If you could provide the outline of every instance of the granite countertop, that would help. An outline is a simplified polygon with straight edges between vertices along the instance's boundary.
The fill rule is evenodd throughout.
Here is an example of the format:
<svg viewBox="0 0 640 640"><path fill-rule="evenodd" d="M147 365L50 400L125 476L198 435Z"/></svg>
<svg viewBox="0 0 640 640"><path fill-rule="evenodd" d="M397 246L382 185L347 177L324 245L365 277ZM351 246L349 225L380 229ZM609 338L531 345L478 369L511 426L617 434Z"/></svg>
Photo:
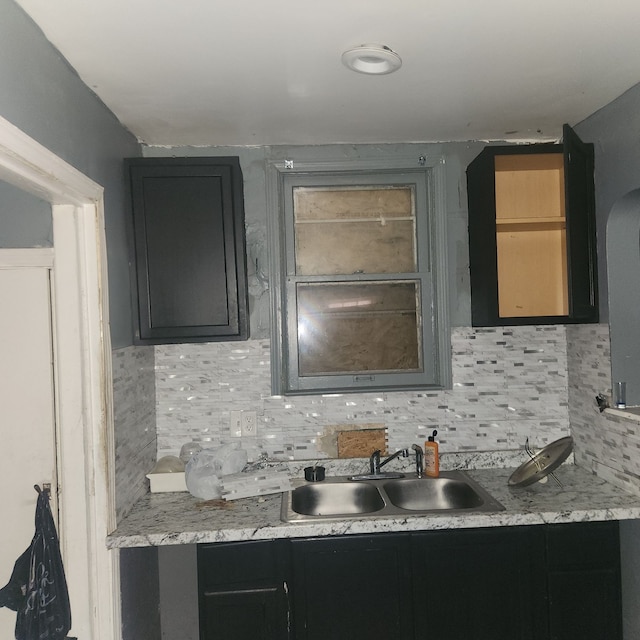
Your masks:
<svg viewBox="0 0 640 640"><path fill-rule="evenodd" d="M281 494L227 501L204 502L186 493L149 493L136 503L131 512L107 538L107 548L124 548L282 538L444 529L528 525L606 520L640 519L640 498L614 486L573 464L565 464L555 471L563 486L559 487L551 480L521 488L508 487L507 480L515 468L467 469L467 473L505 507L504 511L489 513L439 513L419 516L352 519L320 522L286 523L280 519Z"/></svg>

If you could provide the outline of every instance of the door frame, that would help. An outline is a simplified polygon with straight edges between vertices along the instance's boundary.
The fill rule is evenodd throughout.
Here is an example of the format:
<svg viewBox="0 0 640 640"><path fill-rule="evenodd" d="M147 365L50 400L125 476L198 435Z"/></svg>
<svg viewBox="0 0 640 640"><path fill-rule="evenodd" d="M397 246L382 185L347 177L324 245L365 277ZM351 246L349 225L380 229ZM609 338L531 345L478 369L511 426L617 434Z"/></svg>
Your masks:
<svg viewBox="0 0 640 640"><path fill-rule="evenodd" d="M119 555L106 549L105 538L116 526L114 467L115 453L112 396L111 349L109 328L106 244L104 226L103 188L0 116L0 178L52 204L54 251L53 286L53 325L58 485L59 534L72 608L72 635L90 640L113 640L121 637L119 586ZM15 249L15 258L19 261L23 252ZM3 252L6 259L12 250Z"/></svg>

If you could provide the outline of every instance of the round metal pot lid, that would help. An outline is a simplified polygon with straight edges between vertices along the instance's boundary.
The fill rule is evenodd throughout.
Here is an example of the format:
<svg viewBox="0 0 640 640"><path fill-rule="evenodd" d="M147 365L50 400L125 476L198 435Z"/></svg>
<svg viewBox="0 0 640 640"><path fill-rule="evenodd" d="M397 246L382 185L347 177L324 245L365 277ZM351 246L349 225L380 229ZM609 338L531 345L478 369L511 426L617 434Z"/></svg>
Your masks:
<svg viewBox="0 0 640 640"><path fill-rule="evenodd" d="M566 460L572 451L573 447L573 438L569 436L557 440L549 444L535 454L516 469L510 477L508 481L508 486L527 486L540 480L552 472Z"/></svg>

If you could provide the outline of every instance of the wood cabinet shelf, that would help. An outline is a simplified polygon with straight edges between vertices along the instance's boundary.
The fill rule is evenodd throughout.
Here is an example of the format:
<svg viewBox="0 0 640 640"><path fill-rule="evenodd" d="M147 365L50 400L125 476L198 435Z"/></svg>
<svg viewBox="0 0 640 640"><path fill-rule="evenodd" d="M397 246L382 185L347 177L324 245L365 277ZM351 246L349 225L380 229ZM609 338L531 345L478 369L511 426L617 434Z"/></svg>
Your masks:
<svg viewBox="0 0 640 640"><path fill-rule="evenodd" d="M559 226L566 227L566 221L564 217L551 216L549 217L537 217L515 218L497 218L495 222L498 227L509 226L527 226L532 228L537 227Z"/></svg>

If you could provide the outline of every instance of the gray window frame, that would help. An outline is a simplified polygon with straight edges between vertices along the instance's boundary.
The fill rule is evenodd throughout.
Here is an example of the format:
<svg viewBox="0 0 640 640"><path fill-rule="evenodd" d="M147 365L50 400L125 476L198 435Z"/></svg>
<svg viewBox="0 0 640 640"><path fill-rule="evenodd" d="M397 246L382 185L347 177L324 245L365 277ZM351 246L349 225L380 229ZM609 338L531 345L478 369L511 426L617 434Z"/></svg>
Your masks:
<svg viewBox="0 0 640 640"><path fill-rule="evenodd" d="M444 160L441 156L428 157L407 159L335 161L323 162L272 161L267 163L267 210L270 264L271 324L271 371L272 391L273 395L288 395L451 388L451 349L448 292L448 278ZM315 282L409 280L418 279L421 283L422 347L423 371L365 374L359 375L299 376L297 369L297 326L295 290L297 282ZM385 184L414 184L416 198L417 272L408 274L368 274L344 276L296 276L293 243L294 230L291 193L294 186L324 186L381 185Z"/></svg>

